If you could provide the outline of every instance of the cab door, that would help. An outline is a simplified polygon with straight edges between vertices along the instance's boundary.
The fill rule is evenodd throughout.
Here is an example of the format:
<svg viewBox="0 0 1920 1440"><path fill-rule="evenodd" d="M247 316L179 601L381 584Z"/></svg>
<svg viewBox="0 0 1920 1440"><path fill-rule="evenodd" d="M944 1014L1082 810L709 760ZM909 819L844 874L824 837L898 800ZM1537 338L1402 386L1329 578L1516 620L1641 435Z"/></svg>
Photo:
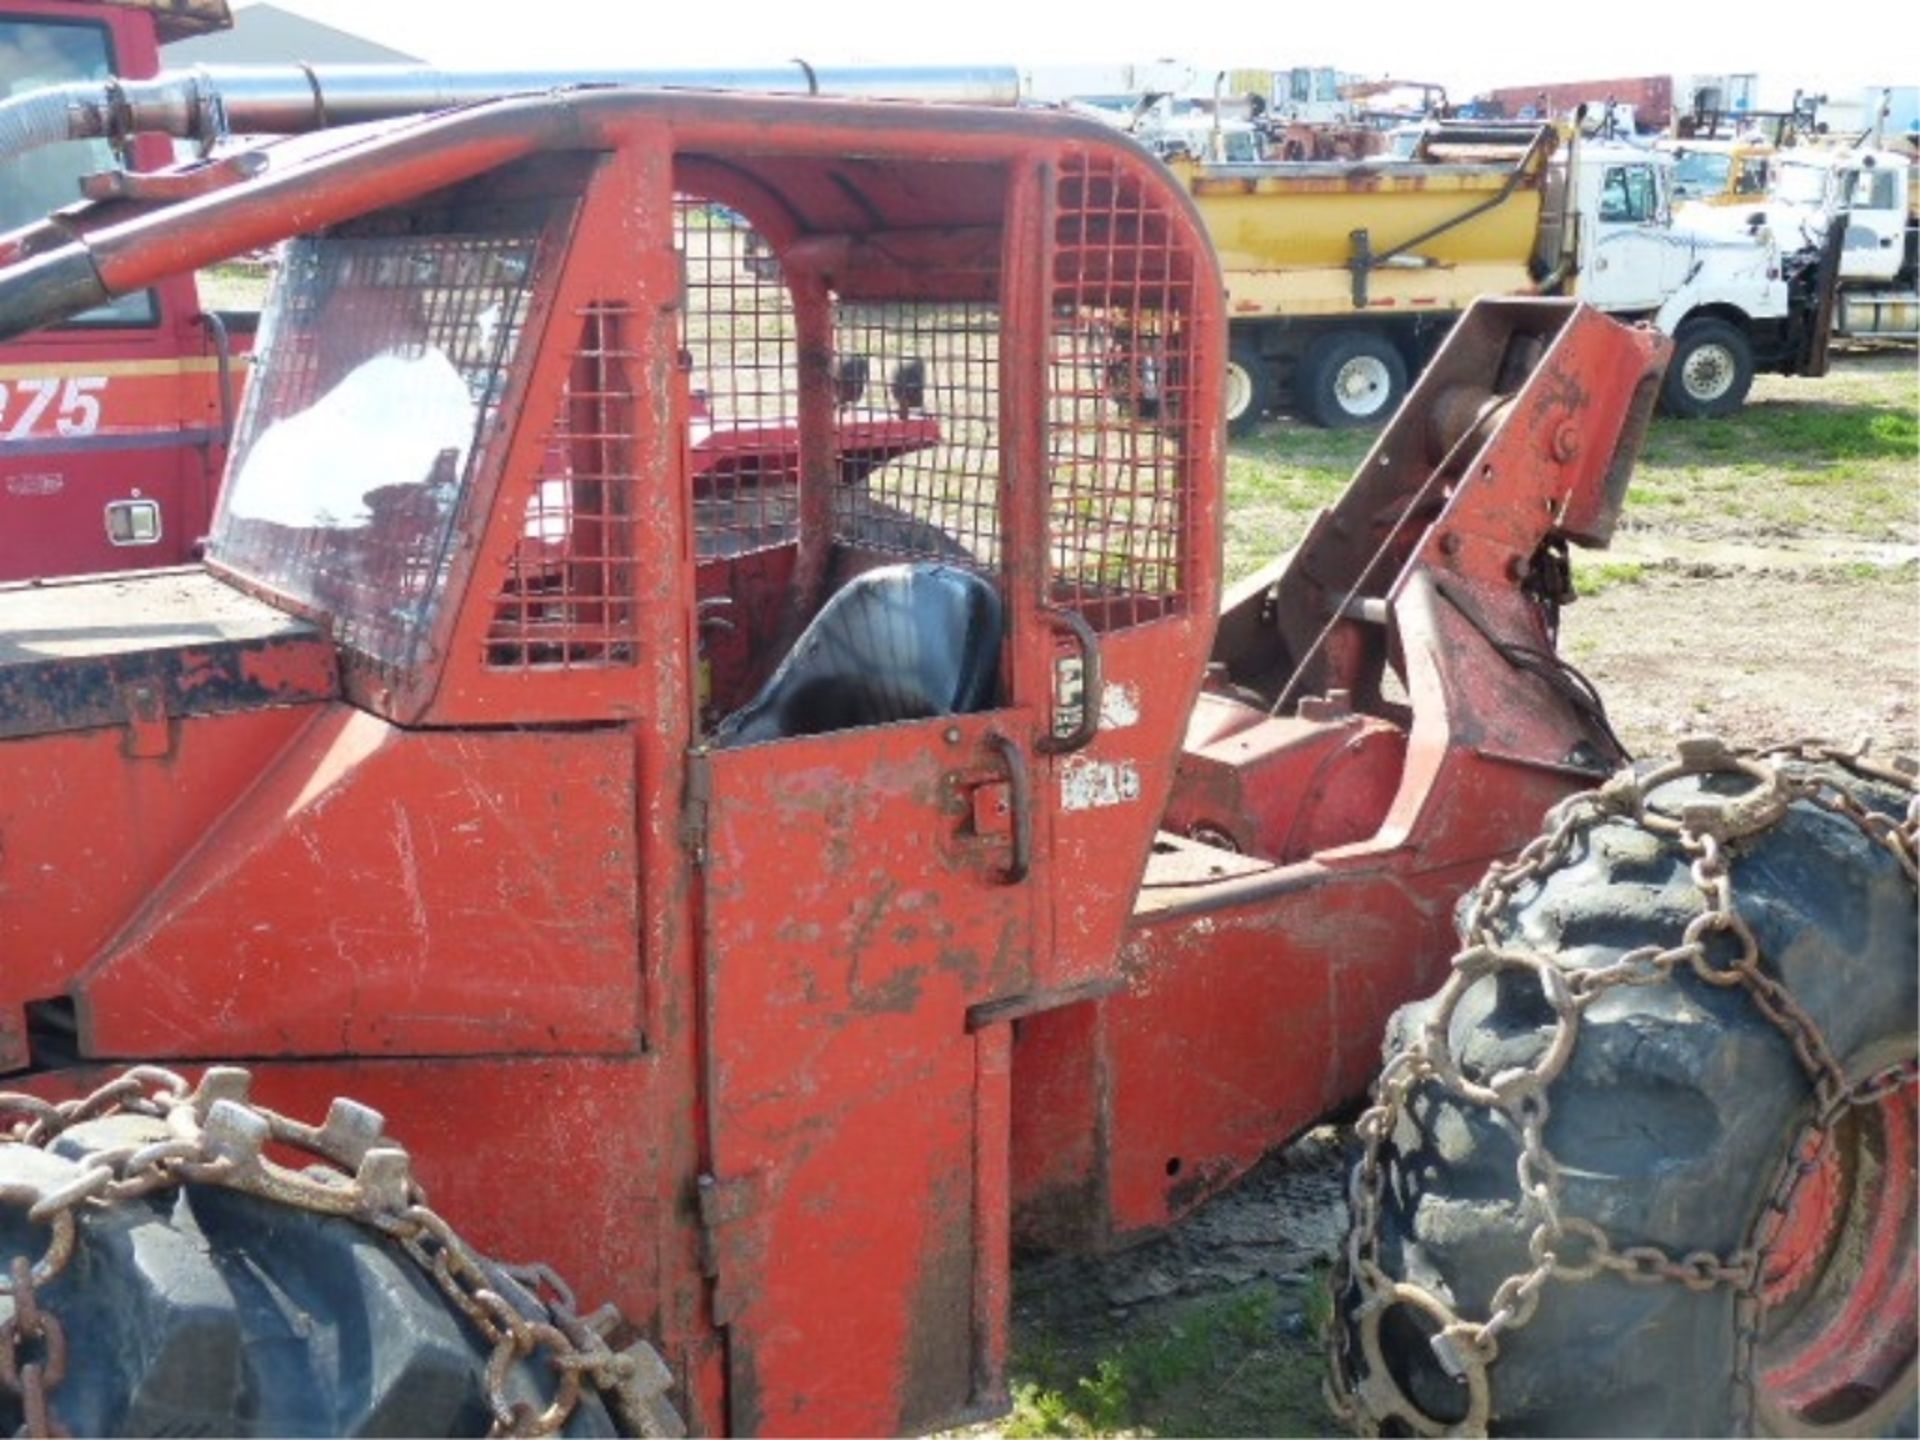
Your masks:
<svg viewBox="0 0 1920 1440"><path fill-rule="evenodd" d="M1006 1144L995 1096L993 1037L970 1032L966 1012L1024 972L1033 947L1034 891L1010 822L993 834L1009 805L1029 803L1021 781L1036 728L1033 709L1010 704L985 713L774 741L706 756L703 946L713 1158L700 1195L713 1281L713 1319L728 1330L729 1427L739 1433L907 1433L964 1409L974 1392L978 1277L992 1262L994 1204L976 1195L976 1151Z"/></svg>
<svg viewBox="0 0 1920 1440"><path fill-rule="evenodd" d="M1583 228L1587 243L1578 286L1580 297L1604 311L1619 312L1656 309L1683 279L1689 249L1667 222L1665 204L1656 168L1652 163L1622 162L1604 164Z"/></svg>
<svg viewBox="0 0 1920 1440"><path fill-rule="evenodd" d="M859 222L870 242L760 246L727 236L728 214L708 206L686 235L690 389L705 398L688 465L712 704L756 723L715 722L690 801L699 847L708 1171L700 1185L715 1321L726 1333L730 1428L743 1433L913 1433L1004 1398L1015 1039L1020 1019L1098 998L1122 985L1122 939L1205 664L1218 590L1220 443L1226 329L1218 271L1192 209L1147 156L1098 147L981 170L901 163ZM803 597L790 617L824 629L836 604L899 563L989 586L1002 615L993 695L956 713L784 735L757 728L768 691L794 681L741 660L783 626L781 597ZM842 301L806 273L786 277L792 308L749 300L751 285L779 272L783 252L821 257L843 281L864 256L877 264ZM883 691L916 646L868 645L836 682ZM940 206L985 196L998 248L982 250L983 229L942 227ZM845 637L813 631L783 649L794 664L834 651ZM729 355L754 370L750 387L729 379ZM791 460L783 408L790 393L798 436ZM726 210L752 211L756 193L738 190Z"/></svg>
<svg viewBox="0 0 1920 1440"><path fill-rule="evenodd" d="M998 302L981 298L854 305L785 270L780 237L752 231L737 205L683 195L689 438L685 451L700 603L707 742L695 752L687 818L697 846L705 1167L698 1193L713 1323L724 1332L728 1430L737 1433L909 1434L951 1417L998 1389L1004 1304L1007 1033L970 1025L970 1010L1025 983L1049 844L1036 812L1051 648L1031 588L1012 583L1016 523L1004 512L999 367L979 360L997 329ZM987 684L958 714L863 711L845 695L885 695L947 641L955 663ZM958 588L994 622L866 627L861 607L905 572ZM862 363L810 371L798 358L808 351L860 356ZM798 717L797 694L824 696L833 716Z"/></svg>
<svg viewBox="0 0 1920 1440"><path fill-rule="evenodd" d="M1845 280L1891 282L1899 273L1905 260L1905 245L1909 210L1908 175L1896 155L1890 164L1867 164L1842 176L1847 203L1847 225L1840 271Z"/></svg>

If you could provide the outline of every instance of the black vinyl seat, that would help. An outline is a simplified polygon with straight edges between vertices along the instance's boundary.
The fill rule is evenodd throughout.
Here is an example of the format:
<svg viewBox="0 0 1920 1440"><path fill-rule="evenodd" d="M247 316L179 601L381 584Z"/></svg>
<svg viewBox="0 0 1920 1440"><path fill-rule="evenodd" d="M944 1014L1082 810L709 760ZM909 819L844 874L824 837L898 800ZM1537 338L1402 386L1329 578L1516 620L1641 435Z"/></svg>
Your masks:
<svg viewBox="0 0 1920 1440"><path fill-rule="evenodd" d="M724 747L987 709L996 698L1003 621L1001 601L992 584L975 573L947 565L922 562L874 568L851 579L828 599L759 693L717 726L712 743Z"/></svg>

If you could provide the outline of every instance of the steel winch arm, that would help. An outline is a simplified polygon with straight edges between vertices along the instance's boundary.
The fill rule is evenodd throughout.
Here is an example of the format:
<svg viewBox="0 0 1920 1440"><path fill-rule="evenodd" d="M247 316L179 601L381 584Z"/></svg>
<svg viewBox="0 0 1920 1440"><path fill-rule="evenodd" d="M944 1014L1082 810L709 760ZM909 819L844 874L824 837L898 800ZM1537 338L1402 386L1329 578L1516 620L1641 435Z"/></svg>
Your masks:
<svg viewBox="0 0 1920 1440"><path fill-rule="evenodd" d="M1510 597L1532 628L1502 636L1510 644L1550 650L1553 613L1567 590L1558 548L1568 543L1602 547L1609 541L1654 402L1668 347L1655 331L1626 327L1567 300L1502 298L1479 301L1463 318L1335 505L1316 517L1296 550L1230 595L1212 656L1230 679L1282 714L1301 698L1342 688L1365 700L1367 684L1354 670L1382 664L1393 642L1393 610L1412 573L1423 569L1445 579L1463 596ZM1476 605L1480 613L1504 617L1502 598Z"/></svg>
<svg viewBox="0 0 1920 1440"><path fill-rule="evenodd" d="M1463 746L1502 764L1599 772L1624 756L1593 687L1555 654L1558 609L1573 597L1564 552L1567 542L1598 548L1609 543L1657 396L1670 345L1657 331L1620 325L1583 305L1551 301L1482 302L1469 316L1487 328L1461 337L1501 355L1495 374L1512 370L1480 404L1449 492L1385 594L1389 610L1405 622L1417 611L1430 653L1424 660L1404 655L1413 702L1408 766L1385 828L1411 830L1445 785L1445 756ZM1584 737L1561 753L1550 753L1553 735Z"/></svg>
<svg viewBox="0 0 1920 1440"><path fill-rule="evenodd" d="M1338 503L1320 515L1293 554L1231 596L1213 654L1221 680L1202 697L1165 823L1167 842L1150 861L1127 943L1128 989L1096 1001L1089 1045L1027 1060L1038 1085L1077 1085L1094 1096L1092 1120L1048 1117L1031 1144L1046 1159L1046 1223L1091 1248L1166 1225L1253 1165L1273 1145L1364 1090L1378 1068L1380 1038L1395 1007L1437 984L1455 947L1452 918L1461 895L1491 860L1516 852L1549 806L1605 777L1613 755L1593 692L1554 657L1553 612L1567 591L1564 545L1607 543L1669 352L1665 339L1566 300L1483 299L1463 317ZM1303 666L1295 708L1269 714L1274 699Z"/></svg>

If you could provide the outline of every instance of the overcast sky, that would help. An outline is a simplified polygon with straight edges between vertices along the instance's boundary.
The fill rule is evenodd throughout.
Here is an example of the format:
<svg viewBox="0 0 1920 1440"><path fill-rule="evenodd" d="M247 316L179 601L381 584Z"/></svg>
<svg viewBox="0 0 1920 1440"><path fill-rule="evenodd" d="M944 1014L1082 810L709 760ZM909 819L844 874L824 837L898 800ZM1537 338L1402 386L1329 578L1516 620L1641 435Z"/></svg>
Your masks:
<svg viewBox="0 0 1920 1440"><path fill-rule="evenodd" d="M1402 0L1236 0L1195 4L1172 0L1105 0L1099 4L1028 0L540 0L534 5L490 5L472 0L274 0L284 7L446 66L736 66L800 58L813 63L997 63L1024 67L1182 59L1208 68L1331 65L1345 71L1440 82L1458 99L1494 85L1654 74L1759 73L1765 105L1785 104L1796 87L1852 96L1864 85L1920 83L1920 57L1906 0L1879 0L1833 10L1834 23L1821 24L1805 10L1719 0L1607 0L1579 5L1503 0L1409 4Z"/></svg>

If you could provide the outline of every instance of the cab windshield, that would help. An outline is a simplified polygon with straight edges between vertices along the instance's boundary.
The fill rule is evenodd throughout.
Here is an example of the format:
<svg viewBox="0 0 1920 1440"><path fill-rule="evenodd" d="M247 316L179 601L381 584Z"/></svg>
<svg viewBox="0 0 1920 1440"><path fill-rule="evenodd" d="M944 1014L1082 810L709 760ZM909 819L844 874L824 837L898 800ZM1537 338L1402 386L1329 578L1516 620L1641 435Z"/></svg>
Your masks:
<svg viewBox="0 0 1920 1440"><path fill-rule="evenodd" d="M1726 154L1688 150L1677 154L1674 169L1674 194L1683 199L1709 198L1726 192L1732 169L1732 158Z"/></svg>
<svg viewBox="0 0 1920 1440"><path fill-rule="evenodd" d="M10 99L53 86L112 77L114 68L107 30L102 25L70 21L0 19L0 99ZM25 225L80 200L79 182L82 176L115 167L112 149L106 140L81 140L45 145L0 161L0 234ZM80 324L140 324L152 320L152 298L143 292L120 298L81 317Z"/></svg>
<svg viewBox="0 0 1920 1440"><path fill-rule="evenodd" d="M286 247L262 327L208 555L214 563L280 594L328 623L340 644L380 664L412 665L445 587L454 521L491 427L524 326L540 233L535 227L519 233L302 238Z"/></svg>

